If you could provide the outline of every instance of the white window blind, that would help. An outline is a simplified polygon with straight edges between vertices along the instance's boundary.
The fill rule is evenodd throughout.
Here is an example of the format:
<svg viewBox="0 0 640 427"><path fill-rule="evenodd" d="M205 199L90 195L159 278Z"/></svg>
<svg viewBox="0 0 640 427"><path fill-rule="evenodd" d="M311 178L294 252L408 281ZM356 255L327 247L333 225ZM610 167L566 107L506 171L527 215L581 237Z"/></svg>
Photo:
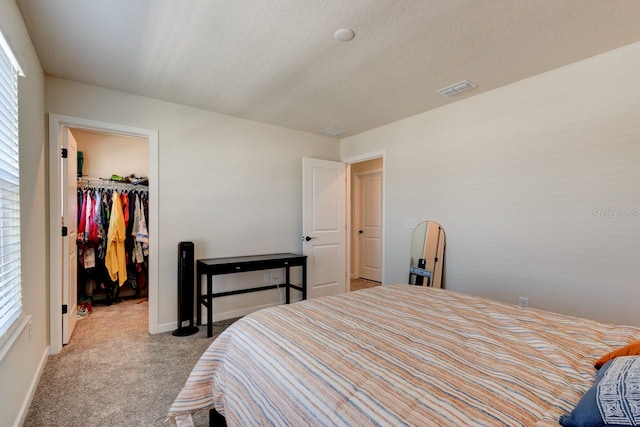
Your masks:
<svg viewBox="0 0 640 427"><path fill-rule="evenodd" d="M15 58L2 32L0 32L0 339L4 337L9 329L22 313L21 278L19 170L18 100L18 75L20 71Z"/></svg>

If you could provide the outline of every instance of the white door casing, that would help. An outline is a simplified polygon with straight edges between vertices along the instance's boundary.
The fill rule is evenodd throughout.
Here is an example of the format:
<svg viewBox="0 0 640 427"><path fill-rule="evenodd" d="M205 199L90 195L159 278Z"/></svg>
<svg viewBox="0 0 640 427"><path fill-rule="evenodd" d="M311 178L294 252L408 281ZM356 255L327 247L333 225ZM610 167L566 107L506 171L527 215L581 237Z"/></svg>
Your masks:
<svg viewBox="0 0 640 427"><path fill-rule="evenodd" d="M62 304L67 306L67 312L62 314L63 345L69 342L77 321L77 249L76 245L77 233L77 143L70 130L66 128L62 140L62 148L67 150L67 157L62 159L62 176L67 178L61 180L62 224L67 228L67 236L63 237L62 278Z"/></svg>
<svg viewBox="0 0 640 427"><path fill-rule="evenodd" d="M62 282L63 275L62 270L63 243L60 230L61 224L61 189L62 171L60 157L60 152L64 135L68 128L73 128L141 137L147 139L149 143L149 205L150 217L158 219L148 223L150 243L148 289L149 332L153 334L164 331L159 330L159 301L158 242L160 217L158 213L158 198L159 135L157 131L56 114L49 114L49 193L50 231L49 238L50 258L49 262L50 270L49 296L50 300L50 319L49 323L50 335L50 354L59 353L62 349L63 333L60 315L61 311L63 287Z"/></svg>
<svg viewBox="0 0 640 427"><path fill-rule="evenodd" d="M385 250L385 224L386 212L385 203L386 181L386 150L381 150L362 154L360 155L343 157L341 160L347 164L347 179L348 201L347 205L349 221L347 223L346 232L349 237L347 240L347 265L350 271L347 271L349 279L357 277L359 266L360 249L358 243L357 234L358 228L355 228L358 220L358 211L359 207L357 201L359 191L358 178L357 174L351 172L354 164L376 159L382 159L382 169L375 169L381 173L381 222L382 226L381 233L381 284L385 285L385 261L386 257ZM351 216L351 210L353 210L353 216ZM353 183L349 182L353 179Z"/></svg>
<svg viewBox="0 0 640 427"><path fill-rule="evenodd" d="M359 234L360 243L359 270L361 278L381 282L381 259L382 247L381 243L382 229L382 172L377 172L359 174L360 189L359 194L360 203Z"/></svg>
<svg viewBox="0 0 640 427"><path fill-rule="evenodd" d="M307 256L307 294L309 298L338 294L345 292L346 276L346 222L346 180L345 171L346 167L344 163L308 158L303 158L303 254Z"/></svg>

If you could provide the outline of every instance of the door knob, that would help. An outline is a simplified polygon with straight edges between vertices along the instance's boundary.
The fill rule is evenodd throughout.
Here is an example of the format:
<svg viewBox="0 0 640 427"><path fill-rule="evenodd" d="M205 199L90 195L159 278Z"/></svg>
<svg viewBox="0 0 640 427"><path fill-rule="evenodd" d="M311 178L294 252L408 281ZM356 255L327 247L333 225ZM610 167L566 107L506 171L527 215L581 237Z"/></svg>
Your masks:
<svg viewBox="0 0 640 427"><path fill-rule="evenodd" d="M358 232L359 234L363 234L363 230L359 230Z"/></svg>
<svg viewBox="0 0 640 427"><path fill-rule="evenodd" d="M309 241L313 239L315 239L315 237L305 236L304 239L305 240L308 242Z"/></svg>

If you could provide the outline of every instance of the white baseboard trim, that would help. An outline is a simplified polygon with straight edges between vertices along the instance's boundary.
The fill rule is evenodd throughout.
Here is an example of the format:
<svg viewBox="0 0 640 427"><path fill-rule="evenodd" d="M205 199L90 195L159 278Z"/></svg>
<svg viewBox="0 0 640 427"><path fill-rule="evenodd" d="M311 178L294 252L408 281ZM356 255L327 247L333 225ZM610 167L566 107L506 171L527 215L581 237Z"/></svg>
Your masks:
<svg viewBox="0 0 640 427"><path fill-rule="evenodd" d="M177 322L169 322L171 323L159 324L158 326L157 333L163 333L172 331L176 329L177 329Z"/></svg>
<svg viewBox="0 0 640 427"><path fill-rule="evenodd" d="M215 322L244 316L261 309L273 306L282 305L279 303L273 303L255 306L245 308L217 313L214 313L213 320ZM158 333L173 331L178 328L178 321L158 325ZM205 313L202 316L202 325L206 325L207 318ZM301 298L295 299L291 298L291 303L302 300Z"/></svg>
<svg viewBox="0 0 640 427"><path fill-rule="evenodd" d="M35 375L29 387L27 395L23 403L18 416L14 424L14 427L21 427L24 423L27 413L36 391L38 385L42 375L50 352L50 348L51 347L47 346L44 351L39 364Z"/></svg>

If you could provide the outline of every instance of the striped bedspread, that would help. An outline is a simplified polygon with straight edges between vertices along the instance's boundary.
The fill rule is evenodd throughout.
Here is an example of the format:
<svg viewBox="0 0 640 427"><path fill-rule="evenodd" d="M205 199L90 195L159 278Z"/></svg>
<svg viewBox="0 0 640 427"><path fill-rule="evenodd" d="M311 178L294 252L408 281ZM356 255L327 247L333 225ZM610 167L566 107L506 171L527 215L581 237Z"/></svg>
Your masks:
<svg viewBox="0 0 640 427"><path fill-rule="evenodd" d="M556 426L559 415L569 412L593 382L595 360L612 349L640 338L640 328L610 325L503 303L445 290L405 285L391 285L265 309L242 318L222 333L202 356L169 412L170 420L204 409L214 408L226 418L228 426L487 426Z"/></svg>

